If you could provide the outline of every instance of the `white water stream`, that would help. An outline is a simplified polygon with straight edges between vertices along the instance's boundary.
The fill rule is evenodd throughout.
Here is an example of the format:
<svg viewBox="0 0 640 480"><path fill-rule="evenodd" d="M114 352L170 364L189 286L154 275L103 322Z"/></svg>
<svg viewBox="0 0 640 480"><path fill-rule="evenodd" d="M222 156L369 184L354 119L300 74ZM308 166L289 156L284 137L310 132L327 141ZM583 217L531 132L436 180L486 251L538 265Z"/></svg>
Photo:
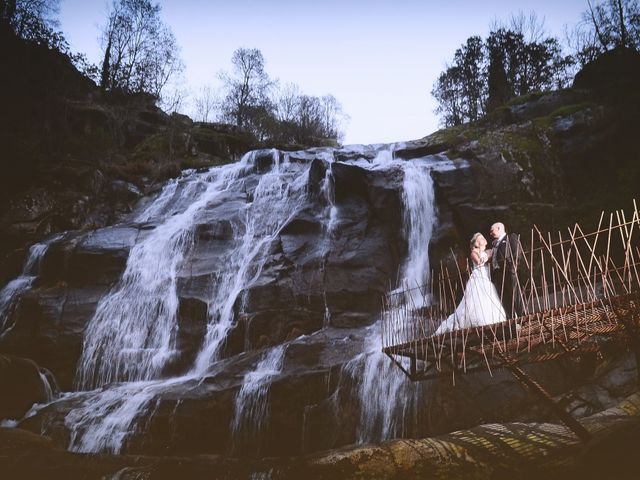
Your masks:
<svg viewBox="0 0 640 480"><path fill-rule="evenodd" d="M56 236L43 243L37 243L31 246L24 263L21 275L10 281L0 292L0 339L12 330L15 325L9 321L12 311L20 298L32 285L39 272L40 263L50 244L60 237Z"/></svg>
<svg viewBox="0 0 640 480"><path fill-rule="evenodd" d="M79 405L68 413L65 422L71 433L70 450L86 452L120 452L128 436L136 430L136 420L161 391L174 383L203 378L220 357L221 349L232 326L243 294L260 276L270 247L282 228L300 211L306 200L310 162L290 162L287 154L281 162L280 152L274 150L272 168L260 176L253 175L256 152L249 153L238 163L215 168L205 173L193 173L168 183L158 197L136 215L135 220L156 225L131 249L122 278L99 303L95 315L88 324L76 378L77 389L97 391L66 394L66 398L76 398ZM226 202L236 202L237 211L230 220L233 236L230 250L218 266L208 302L209 321L201 349L188 375L177 378L163 378L165 368L177 354L176 339L178 305L178 278L194 246L196 224L206 211ZM401 373L379 351L379 334L374 326L364 353L353 360L344 368L347 373L358 379L356 395L360 399L361 415L358 440L362 442L388 439L402 434L407 405L406 396L415 394ZM431 170L433 162L426 160L403 161L394 159L392 150L381 150L373 161L357 160L347 162L372 170L400 169L404 174L404 226L408 250L399 285L424 285L429 272L428 247L435 220ZM237 397L231 429L235 447L247 443L248 435L258 442L268 411L269 385L282 367L284 347L280 346L270 350L253 371L246 374ZM323 258L329 254L331 236L339 220L339 209L335 204L331 162L320 191L325 198ZM331 314L325 300L325 325L330 322Z"/></svg>
<svg viewBox="0 0 640 480"><path fill-rule="evenodd" d="M273 378L281 372L285 351L285 345L278 345L267 352L254 370L247 373L244 378L242 386L236 397L234 415L231 425L232 445L232 453L237 455L244 452L259 453L261 448L260 441L268 423L269 411L269 388Z"/></svg>
<svg viewBox="0 0 640 480"><path fill-rule="evenodd" d="M412 409L416 405L421 386L411 382L380 350L380 327L379 323L371 327L365 346L365 352L356 357L345 366L344 371L351 379L354 392L360 403L360 418L355 431L358 443L378 442L406 435L414 419ZM414 160L403 165L404 176L403 187L403 215L404 233L407 244L407 256L402 268L398 284L398 290L412 289L403 301L410 302L411 306L421 306L425 299L419 289L428 282L430 271L428 250L436 222L433 182L431 175L432 164Z"/></svg>

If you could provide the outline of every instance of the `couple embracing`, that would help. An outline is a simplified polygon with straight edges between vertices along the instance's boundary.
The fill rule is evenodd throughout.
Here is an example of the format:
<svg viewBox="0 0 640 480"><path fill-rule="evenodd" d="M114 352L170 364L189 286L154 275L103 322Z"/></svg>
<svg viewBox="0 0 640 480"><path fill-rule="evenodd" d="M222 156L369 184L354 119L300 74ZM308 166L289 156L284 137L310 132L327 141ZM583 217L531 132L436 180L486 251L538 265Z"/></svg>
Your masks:
<svg viewBox="0 0 640 480"><path fill-rule="evenodd" d="M475 233L470 240L472 271L466 286L463 297L453 314L448 317L438 328L434 335L438 335L453 330L475 327L502 322L517 315L521 314L519 287L517 272L518 260L521 254L519 239L517 234L507 234L504 224L498 222L491 225L490 234L493 240L491 249L487 249L488 242L481 233Z"/></svg>

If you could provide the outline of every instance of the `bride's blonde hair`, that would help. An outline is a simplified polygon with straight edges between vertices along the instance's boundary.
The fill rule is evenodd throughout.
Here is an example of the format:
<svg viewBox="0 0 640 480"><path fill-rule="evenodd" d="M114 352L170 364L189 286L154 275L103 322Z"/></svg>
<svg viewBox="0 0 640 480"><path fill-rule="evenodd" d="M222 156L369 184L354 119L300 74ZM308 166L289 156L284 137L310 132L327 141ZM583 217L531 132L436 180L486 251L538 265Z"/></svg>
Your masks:
<svg viewBox="0 0 640 480"><path fill-rule="evenodd" d="M472 249L476 247L476 242L479 237L483 235L479 232L475 232L471 238L470 243L470 248Z"/></svg>

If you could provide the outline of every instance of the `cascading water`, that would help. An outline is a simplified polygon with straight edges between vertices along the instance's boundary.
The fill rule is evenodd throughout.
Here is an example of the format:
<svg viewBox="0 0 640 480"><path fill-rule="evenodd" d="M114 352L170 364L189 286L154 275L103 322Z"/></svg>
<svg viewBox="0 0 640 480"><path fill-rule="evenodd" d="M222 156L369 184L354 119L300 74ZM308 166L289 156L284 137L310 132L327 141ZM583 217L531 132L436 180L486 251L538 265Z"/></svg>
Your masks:
<svg viewBox="0 0 640 480"><path fill-rule="evenodd" d="M293 162L274 149L270 170L256 175L255 152L247 155L238 163L215 168L205 173L191 173L167 184L157 198L134 215L133 221L148 224L130 253L125 270L119 282L100 302L86 330L84 347L76 378L76 385L82 389L105 387L100 390L67 394L79 403L66 415L65 424L71 433L70 449L84 452L121 451L129 435L137 429L137 420L163 390L176 383L202 379L219 359L222 347L242 305L243 295L261 276L270 249L282 229L305 206L311 162ZM236 209L228 219L233 235L214 273L208 303L208 325L203 343L190 371L185 377L162 379L163 370L176 354L178 279L194 249L196 228L209 209L231 202ZM361 406L359 441L381 440L402 434L413 390L385 356L379 353L379 335L374 325L365 352L344 368L357 382L357 393ZM369 170L401 169L404 173L404 222L409 255L402 268L402 285L424 284L429 271L427 251L434 221L433 196L429 162L417 160L410 162L395 160L391 150L381 150L374 161L349 161ZM283 346L273 348L254 371L245 375L238 396L232 426L235 446L246 443L246 434L259 438L268 407L269 384L282 367ZM333 154L322 153L327 168L321 188L325 209L317 214L323 227L321 277L324 284L324 266L330 252L333 232L341 218L334 198L332 170ZM331 315L325 299L325 325Z"/></svg>
<svg viewBox="0 0 640 480"><path fill-rule="evenodd" d="M234 416L231 424L232 444L232 450L234 454L258 453L260 449L260 442L268 420L269 406L268 393L273 377L281 372L285 351L285 345L278 345L267 352L264 357L258 364L255 370L248 373L244 377L242 386L236 398Z"/></svg>
<svg viewBox="0 0 640 480"><path fill-rule="evenodd" d="M10 314L21 296L26 291L31 287L39 272L40 262L52 242L60 237L56 236L43 243L37 243L31 246L26 259L24 263L21 275L9 282L0 292L0 339L12 329L14 325L9 323Z"/></svg>
<svg viewBox="0 0 640 480"><path fill-rule="evenodd" d="M205 374L209 366L219 358L220 349L234 320L233 306L240 294L259 278L266 260L268 248L277 237L278 233L291 219L304 203L309 167L288 163L280 164L278 152L274 151L274 168L266 174L262 175L253 193L253 201L246 206L240 231L244 232L236 249L227 256L227 263L218 281L218 286L209 304L209 315L210 319L203 347L195 363L193 374L200 375Z"/></svg>
<svg viewBox="0 0 640 480"><path fill-rule="evenodd" d="M365 344L365 352L350 362L345 367L345 373L353 380L355 390L360 401L360 421L358 422L356 435L358 443L377 442L404 435L413 416L412 412L420 386L412 384L380 351L380 338L379 325L374 325ZM416 294L408 296L404 301L411 302L411 306L420 306L424 298L419 288L427 282L430 268L429 263L428 250L436 219L431 164L415 160L411 162L399 162L404 173L403 190L403 223L408 252L403 266L399 288L413 288ZM379 164L384 167L393 165L388 154L378 156Z"/></svg>
<svg viewBox="0 0 640 480"><path fill-rule="evenodd" d="M116 287L98 303L96 312L87 328L76 380L78 387L83 389L92 388L118 381L137 381L157 378L166 364L175 353L174 341L179 301L177 293L177 274L193 242L193 232L194 220L199 213L224 192L246 167L246 163L241 162L219 171L195 200L182 212L168 217L145 238L134 246L130 252L124 274ZM210 180L208 175L194 177L193 182L197 184ZM156 202L164 204L166 197L163 191ZM169 184L165 191L173 191L173 186ZM193 189L187 188L185 192L190 193Z"/></svg>
<svg viewBox="0 0 640 480"><path fill-rule="evenodd" d="M168 388L173 384L183 382L183 378L171 379L171 380L139 382L128 382L106 388L95 395L81 396L77 393L67 394L68 399L78 397L79 405L70 411L65 418L64 422L70 433L69 450L77 452L101 452L120 453L127 438L137 429L137 421L141 412L147 409L158 393Z"/></svg>
<svg viewBox="0 0 640 480"><path fill-rule="evenodd" d="M118 285L101 301L85 335L85 342L76 380L81 388L98 387L116 381L129 382L106 390L88 403L70 412L65 421L72 432L71 449L78 451L120 451L127 436L135 430L135 420L155 395L172 382L184 381L194 377L201 378L219 357L220 349L234 320L234 307L241 294L259 277L267 257L267 250L282 228L300 208L305 197L309 166L280 161L279 152L274 150L272 170L262 175L247 201L245 176L252 171L255 153L247 154L239 163L214 169L206 174L194 175L181 180L181 187L175 181L168 184L158 198L137 216L138 221L155 220L160 224L131 250L125 271ZM178 303L177 276L193 244L194 226L199 215L212 205L241 197L246 200L232 220L235 244L217 271L209 304L209 321L203 345L191 372L184 378L150 381L160 376L163 368L173 355ZM181 213L170 207L174 203L186 203L182 198L195 192L196 196Z"/></svg>
<svg viewBox="0 0 640 480"><path fill-rule="evenodd" d="M324 278L327 259L330 252L332 237L336 225L338 213L338 208L335 203L335 192L334 181L332 166L334 160L332 154L328 161L324 179L321 186L321 191L326 203L325 214L326 221L323 238L322 261L320 272L323 277L322 280L324 286L325 283ZM325 308L324 317L324 327L329 326L331 321L331 313L327 301L325 288L323 290L323 299Z"/></svg>

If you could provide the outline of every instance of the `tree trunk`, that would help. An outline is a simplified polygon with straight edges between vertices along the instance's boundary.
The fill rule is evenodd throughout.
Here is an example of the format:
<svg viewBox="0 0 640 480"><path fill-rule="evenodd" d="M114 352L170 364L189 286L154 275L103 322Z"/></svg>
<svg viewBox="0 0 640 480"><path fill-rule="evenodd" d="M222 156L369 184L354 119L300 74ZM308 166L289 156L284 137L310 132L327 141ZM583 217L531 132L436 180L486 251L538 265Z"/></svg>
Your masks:
<svg viewBox="0 0 640 480"><path fill-rule="evenodd" d="M103 91L109 90L110 85L110 80L109 82L110 74L110 63L111 41L111 37L109 37L107 45L105 51L105 53L102 65L100 86Z"/></svg>
<svg viewBox="0 0 640 480"><path fill-rule="evenodd" d="M627 45L626 35L626 31L624 22L624 18L622 0L617 0L618 11L619 21L620 35L620 39L619 46L623 47Z"/></svg>

